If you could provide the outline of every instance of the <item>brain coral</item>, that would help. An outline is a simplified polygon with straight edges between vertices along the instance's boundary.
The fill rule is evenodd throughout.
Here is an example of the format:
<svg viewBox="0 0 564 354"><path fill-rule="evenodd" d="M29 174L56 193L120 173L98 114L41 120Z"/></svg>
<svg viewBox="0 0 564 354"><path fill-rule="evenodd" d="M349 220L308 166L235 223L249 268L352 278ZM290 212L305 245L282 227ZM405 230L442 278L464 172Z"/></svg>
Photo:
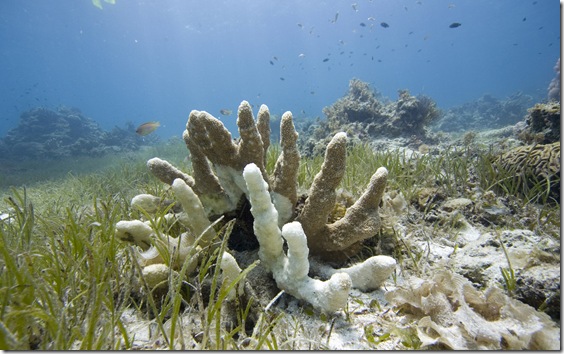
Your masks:
<svg viewBox="0 0 564 354"><path fill-rule="evenodd" d="M560 141L549 144L528 145L515 148L507 152L496 158L493 162L495 166L502 168L510 172L517 178L523 179L528 182L529 187L539 181L546 181L549 183L550 193L555 199L559 201L560 191Z"/></svg>

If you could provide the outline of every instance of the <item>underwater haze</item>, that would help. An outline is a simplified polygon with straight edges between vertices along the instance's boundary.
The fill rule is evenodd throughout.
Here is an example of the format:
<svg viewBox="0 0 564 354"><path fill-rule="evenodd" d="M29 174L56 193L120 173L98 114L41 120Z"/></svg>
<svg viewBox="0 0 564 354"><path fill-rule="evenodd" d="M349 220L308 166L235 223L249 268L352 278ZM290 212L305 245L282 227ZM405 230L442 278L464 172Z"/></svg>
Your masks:
<svg viewBox="0 0 564 354"><path fill-rule="evenodd" d="M560 3L554 0L492 0L442 1L438 0L266 1L260 0L198 1L176 0L116 0L114 5L101 0L102 10L90 0L1 0L0 5L0 77L0 137L16 126L21 113L36 107L76 107L107 130L132 122L135 126L148 121L160 121L161 127L154 133L163 138L181 135L191 109L205 110L222 119L236 137L236 110L241 100L248 100L257 110L261 103L267 104L272 114L280 115L289 109L296 116L323 117L322 110L347 92L349 81L354 77L369 83L381 94L395 100L400 89L429 96L443 109L474 100L486 94L501 98L519 91L545 101L547 87L554 75L553 67L560 55ZM234 111L232 115L220 115L221 109Z"/></svg>

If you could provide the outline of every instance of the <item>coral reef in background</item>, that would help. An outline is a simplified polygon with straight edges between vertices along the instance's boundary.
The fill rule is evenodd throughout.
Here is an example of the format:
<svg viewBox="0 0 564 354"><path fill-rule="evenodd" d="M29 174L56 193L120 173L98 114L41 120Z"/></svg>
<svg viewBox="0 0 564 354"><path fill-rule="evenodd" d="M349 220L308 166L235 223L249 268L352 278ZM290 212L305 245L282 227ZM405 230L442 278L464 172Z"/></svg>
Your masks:
<svg viewBox="0 0 564 354"><path fill-rule="evenodd" d="M538 103L528 110L528 114L525 118L526 127L517 134L521 140L529 144L533 143L548 144L555 142L560 141L561 117L561 111L560 102L553 101L546 103Z"/></svg>
<svg viewBox="0 0 564 354"><path fill-rule="evenodd" d="M326 120L318 120L317 125L310 125L301 142L301 152L307 155L321 153L323 148L327 144L329 137L340 131L345 131L352 141L367 141L379 138L402 138L419 142L431 142L435 139L428 127L440 117L441 113L433 100L426 96L421 95L416 97L409 94L408 90L399 90L397 101L382 100L376 92L367 83L357 79L352 79L349 84L349 89L347 94L332 105L323 109ZM305 140L305 135L309 137Z"/></svg>
<svg viewBox="0 0 564 354"><path fill-rule="evenodd" d="M472 102L468 102L458 106L445 110L444 115L433 125L433 129L448 132L461 132L471 130L478 131L501 128L505 126L513 125L522 120L527 112L527 108L533 104L533 97L520 93L516 93L506 98L501 100L487 94Z"/></svg>
<svg viewBox="0 0 564 354"><path fill-rule="evenodd" d="M561 98L561 74L560 59L559 57L553 69L555 72L555 76L551 81L548 87L548 100L551 101L556 101L560 102Z"/></svg>
<svg viewBox="0 0 564 354"><path fill-rule="evenodd" d="M265 170L265 156L270 143L269 111L265 105L260 106L256 123L250 105L244 100L239 107L237 123L241 138L235 143L223 123L208 113L194 110L190 114L183 137L191 155L193 176L187 175L164 160L153 158L147 164L151 172L161 181L170 185L183 210L163 217L169 221L178 220L184 227L180 235L163 235L151 226L161 222L139 221L120 221L116 226L116 238L132 242L143 249L140 263L146 273L166 262L158 251L161 243L171 253L175 248L180 258L168 262L176 272L187 261L186 276L194 269L200 249L208 247L213 236L212 220L236 219L239 224L234 227L229 239L230 250L238 259L240 252L256 251L248 239L258 239L258 254L263 268L272 274L277 286L289 294L309 302L321 311L332 312L345 307L351 286L370 291L379 287L395 268L395 260L386 256L376 256L351 267L337 270L324 266L319 274L330 279L325 281L309 278L309 251L313 256L340 264L358 251L360 242L375 236L380 226L378 207L386 185L387 171L383 166L375 172L364 194L336 222L328 223L329 217L335 206L336 189L344 174L346 155L346 134L341 132L335 135L327 147L323 166L314 179L305 203L298 208L297 175L300 159L296 142L298 137L289 111L283 114L280 125L281 139L281 153L270 177ZM165 202L159 198L142 194L132 200L132 205L152 213ZM164 281L170 272L162 270L159 282ZM241 217L249 206L252 218ZM289 249L284 253L284 242Z"/></svg>
<svg viewBox="0 0 564 354"><path fill-rule="evenodd" d="M77 108L60 107L56 111L45 108L36 108L22 113L18 126L8 132L6 136L0 139L0 153L4 159L56 159L73 156L86 155L100 155L110 152L117 152L127 150L137 150L144 140L135 134L135 127L130 123L126 129L116 127L110 132L102 130L96 122L85 116ZM144 139L148 141L156 139L155 136Z"/></svg>

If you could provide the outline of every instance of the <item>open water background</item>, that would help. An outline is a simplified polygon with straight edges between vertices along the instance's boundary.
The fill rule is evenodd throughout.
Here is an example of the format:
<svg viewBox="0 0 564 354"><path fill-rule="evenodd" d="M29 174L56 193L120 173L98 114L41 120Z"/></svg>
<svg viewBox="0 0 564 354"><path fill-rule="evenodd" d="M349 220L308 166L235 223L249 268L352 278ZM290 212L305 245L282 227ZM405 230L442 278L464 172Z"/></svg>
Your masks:
<svg viewBox="0 0 564 354"><path fill-rule="evenodd" d="M541 100L546 99L546 89L554 74L553 67L560 54L560 3L554 0L469 0L465 1L419 0L357 0L353 1L255 0L198 1L186 0L117 0L113 6L102 1L103 11L94 6L90 0L1 0L0 9L0 137L16 126L21 112L40 106L56 108L62 105L76 107L107 130L130 121L136 125L155 119L163 125L156 133L163 138L182 134L190 109L205 110L218 117L220 109L232 109L233 115L222 118L235 135L236 106L244 99L255 105L255 114L261 103L267 104L274 115L291 109L295 116L323 117L322 108L331 104L346 93L351 77L370 82L377 91L395 101L399 89L429 96L443 109L474 100L487 93L501 99L519 91ZM462 23L460 27L448 28L454 22Z"/></svg>

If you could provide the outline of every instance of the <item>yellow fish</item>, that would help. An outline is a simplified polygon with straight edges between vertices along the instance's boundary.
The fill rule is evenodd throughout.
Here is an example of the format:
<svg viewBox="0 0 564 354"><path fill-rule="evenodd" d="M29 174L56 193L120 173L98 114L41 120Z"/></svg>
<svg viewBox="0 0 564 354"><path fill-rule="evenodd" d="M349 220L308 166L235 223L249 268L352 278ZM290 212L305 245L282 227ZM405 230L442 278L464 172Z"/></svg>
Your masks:
<svg viewBox="0 0 564 354"><path fill-rule="evenodd" d="M141 136L145 136L151 133L157 129L160 125L160 122L156 121L150 121L152 122L147 122L142 124L136 129L136 133Z"/></svg>

